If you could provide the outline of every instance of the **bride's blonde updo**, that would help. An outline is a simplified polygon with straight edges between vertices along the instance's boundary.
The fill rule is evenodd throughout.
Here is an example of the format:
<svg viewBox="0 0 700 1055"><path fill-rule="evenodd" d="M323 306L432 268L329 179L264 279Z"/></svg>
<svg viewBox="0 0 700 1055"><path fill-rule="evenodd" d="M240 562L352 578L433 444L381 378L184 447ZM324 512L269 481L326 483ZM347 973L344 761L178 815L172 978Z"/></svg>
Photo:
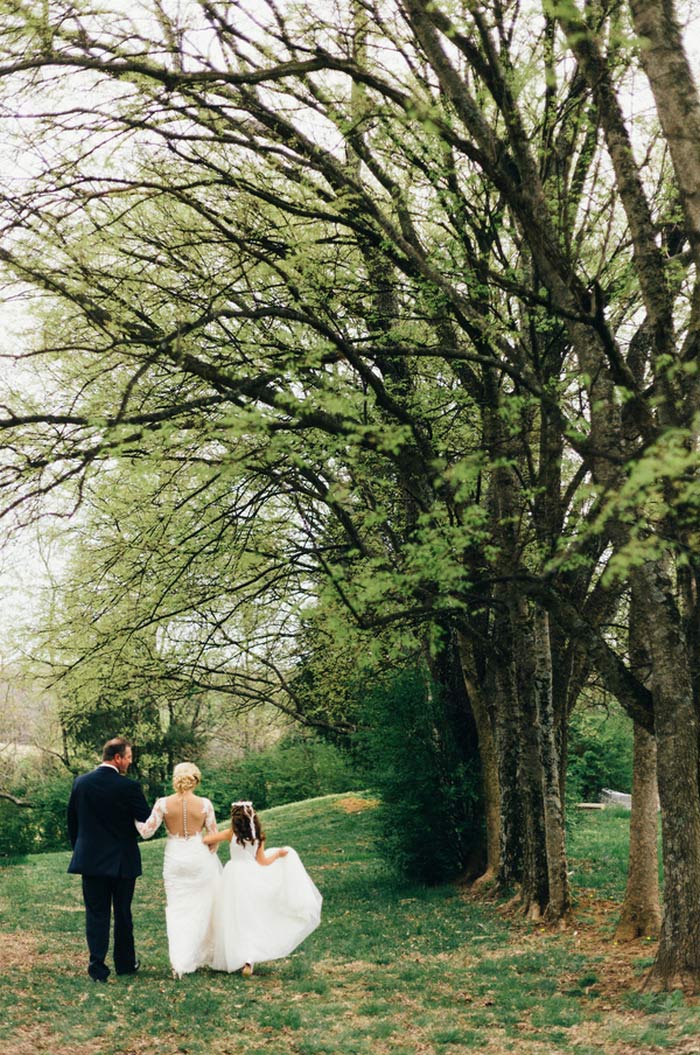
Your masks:
<svg viewBox="0 0 700 1055"><path fill-rule="evenodd" d="M183 794L196 788L201 780L201 773L197 766L189 762L183 762L178 764L174 767L172 784L176 792Z"/></svg>

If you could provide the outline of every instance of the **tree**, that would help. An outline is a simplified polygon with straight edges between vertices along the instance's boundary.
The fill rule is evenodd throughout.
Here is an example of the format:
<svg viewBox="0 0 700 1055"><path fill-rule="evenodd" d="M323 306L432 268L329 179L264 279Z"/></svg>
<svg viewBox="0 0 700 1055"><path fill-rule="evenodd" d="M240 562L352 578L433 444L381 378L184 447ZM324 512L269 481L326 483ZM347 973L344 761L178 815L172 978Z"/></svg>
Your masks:
<svg viewBox="0 0 700 1055"><path fill-rule="evenodd" d="M661 914L659 893L658 842L657 827L658 793L656 775L656 744L653 737L635 722L634 729L634 757L630 830L629 869L624 901L615 933L616 940L628 941L640 937L657 938L660 932ZM649 659L637 617L639 605L633 596L629 621L630 661L637 669L642 681L649 675Z"/></svg>
<svg viewBox="0 0 700 1055"><path fill-rule="evenodd" d="M695 472L693 426L698 401L691 358L697 340L692 158L682 152L672 120L660 132L634 127L619 100L637 55L624 44L628 16L621 5L559 5L523 11L477 3L460 12L408 0L395 6L350 5L333 32L304 4L230 22L225 4L192 5L177 21L158 7L147 48L125 22L59 3L40 18L14 2L2 73L11 86L62 70L91 91L91 112L59 100L49 121L67 156L5 211L7 268L63 305L60 332L46 334L42 351L58 377L51 414L42 406L8 412L2 426L12 441L3 478L14 502L43 498L73 479L83 481L112 459L141 457L153 432L224 459L234 437L247 473L265 473L285 495L301 532L295 544L363 631L410 626L428 662L453 631L459 635L463 671L485 761L491 864L504 881L519 880L528 912L557 921L568 913L561 802L566 717L591 668L647 730L657 727L666 881L665 928L656 972L663 985L697 969L695 866L700 837L692 662L687 638L697 625L695 570L682 505ZM639 580L653 669L650 693L604 635L631 569ZM629 522L653 465L663 465L665 550L660 559ZM644 29L681 53L671 19ZM106 142L121 154L124 177L104 172ZM688 731L683 759L672 759L674 728ZM686 557L682 595L671 580L681 553Z"/></svg>

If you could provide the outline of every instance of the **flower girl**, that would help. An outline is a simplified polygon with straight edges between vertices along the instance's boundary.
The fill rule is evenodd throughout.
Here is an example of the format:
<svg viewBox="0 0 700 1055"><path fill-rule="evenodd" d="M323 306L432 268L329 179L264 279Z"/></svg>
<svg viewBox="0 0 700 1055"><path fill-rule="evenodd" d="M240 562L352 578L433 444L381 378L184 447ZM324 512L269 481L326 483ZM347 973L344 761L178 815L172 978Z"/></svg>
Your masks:
<svg viewBox="0 0 700 1055"><path fill-rule="evenodd" d="M289 847L265 851L265 834L250 801L232 802L231 827L223 831L204 835L203 842L209 846L224 841L230 842L230 860L225 866L214 908L214 969L232 972L241 969L245 977L252 974L255 963L288 956L320 923L322 897L304 868L296 851Z"/></svg>

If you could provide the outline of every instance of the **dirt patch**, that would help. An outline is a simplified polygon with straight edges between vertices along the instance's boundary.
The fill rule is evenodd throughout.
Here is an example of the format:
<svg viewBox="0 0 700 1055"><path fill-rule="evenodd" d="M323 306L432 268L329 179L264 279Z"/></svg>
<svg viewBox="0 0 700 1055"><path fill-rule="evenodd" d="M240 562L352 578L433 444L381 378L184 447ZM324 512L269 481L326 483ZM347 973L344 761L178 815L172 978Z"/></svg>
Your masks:
<svg viewBox="0 0 700 1055"><path fill-rule="evenodd" d="M366 799L355 796L347 796L337 801L335 805L347 813L359 813L370 809L374 809L380 805L379 799Z"/></svg>
<svg viewBox="0 0 700 1055"><path fill-rule="evenodd" d="M37 938L31 934L18 932L14 933L0 933L0 963L5 969L23 967L31 968L38 962L47 959L47 954L39 955Z"/></svg>
<svg viewBox="0 0 700 1055"><path fill-rule="evenodd" d="M639 962L654 956L657 942L640 939L628 942L620 942L614 939L614 928L620 913L620 903L600 898L593 892L582 892L577 909L581 921L580 925L575 924L567 931L573 938L575 946L595 961L594 969L600 983L594 988L601 990L601 1000L616 1001L620 997L641 987L644 971Z"/></svg>
<svg viewBox="0 0 700 1055"><path fill-rule="evenodd" d="M638 1024L645 1019L640 1013L629 1012L625 1013L616 1012L607 1016L603 1022L588 1022L570 1028L567 1032L569 1042L575 1048L596 1046L605 1051L607 1055L700 1055L700 1042L696 1037L680 1039L671 1046L642 1044L637 1041L610 1041L610 1030L618 1031Z"/></svg>
<svg viewBox="0 0 700 1055"><path fill-rule="evenodd" d="M42 948L43 940L28 932L0 933L0 966L2 970L17 969L32 970L39 965L59 966L62 972L68 967L72 968L86 960L86 956L81 957L64 944L59 949L53 950Z"/></svg>
<svg viewBox="0 0 700 1055"><path fill-rule="evenodd" d="M55 1055L57 1048L56 1037L46 1032L45 1028L28 1026L19 1029L12 1038L3 1041L3 1055L35 1055L35 1053L47 1053L47 1055ZM60 1045L61 1055L100 1055L104 1050L103 1040L96 1039L92 1041L71 1044L61 1040Z"/></svg>
<svg viewBox="0 0 700 1055"><path fill-rule="evenodd" d="M314 973L325 977L344 976L348 975L365 974L370 975L377 972L377 968L374 963L360 960L354 961L337 962L330 960L320 960L313 966Z"/></svg>
<svg viewBox="0 0 700 1055"><path fill-rule="evenodd" d="M34 1055L39 1052L43 1055L55 1055L59 1050L62 1055L105 1055L105 1038L97 1038L76 1043L66 1042L64 1038L59 1041L56 1036L36 1027L26 1026L17 1031L9 1041L3 1041L3 1055ZM186 1049L182 1047L182 1037L177 1035L171 1036L162 1035L158 1037L130 1037L120 1055L170 1055ZM234 1051L229 1041L214 1042L211 1049L212 1055L233 1055Z"/></svg>
<svg viewBox="0 0 700 1055"><path fill-rule="evenodd" d="M601 998L616 1003L621 996L641 987L644 971L639 962L654 956L657 942L640 939L629 942L617 942L614 937L614 931L621 907L619 902L599 897L596 891L580 890L577 896L577 905L571 922L559 930L551 930L543 924L526 922L517 899L497 908L498 915L506 917L512 929L510 940L506 946L486 949L483 956L490 960L511 957L540 946L543 942L558 941L569 942L589 960L599 982L591 989L601 992ZM467 889L459 892L465 899L477 903L490 901ZM562 988L576 979L573 975L571 979L561 977Z"/></svg>

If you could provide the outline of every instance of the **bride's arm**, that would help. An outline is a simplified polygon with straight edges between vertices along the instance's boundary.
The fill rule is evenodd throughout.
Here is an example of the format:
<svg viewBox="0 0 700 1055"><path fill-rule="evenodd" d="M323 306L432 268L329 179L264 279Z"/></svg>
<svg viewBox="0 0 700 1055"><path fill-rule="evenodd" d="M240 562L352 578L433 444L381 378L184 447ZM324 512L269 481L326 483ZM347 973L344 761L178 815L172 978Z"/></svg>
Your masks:
<svg viewBox="0 0 700 1055"><path fill-rule="evenodd" d="M218 836L218 829L213 805L209 799L204 799L204 824L207 834L203 836L203 841L209 848L212 853L216 853L218 847L218 843L223 840L219 838L214 840L209 838L211 836Z"/></svg>
<svg viewBox="0 0 700 1055"><path fill-rule="evenodd" d="M161 798L156 801L150 815L146 821L142 822L135 820L134 823L137 830L143 839L147 839L153 836L162 823L164 815L164 800Z"/></svg>

